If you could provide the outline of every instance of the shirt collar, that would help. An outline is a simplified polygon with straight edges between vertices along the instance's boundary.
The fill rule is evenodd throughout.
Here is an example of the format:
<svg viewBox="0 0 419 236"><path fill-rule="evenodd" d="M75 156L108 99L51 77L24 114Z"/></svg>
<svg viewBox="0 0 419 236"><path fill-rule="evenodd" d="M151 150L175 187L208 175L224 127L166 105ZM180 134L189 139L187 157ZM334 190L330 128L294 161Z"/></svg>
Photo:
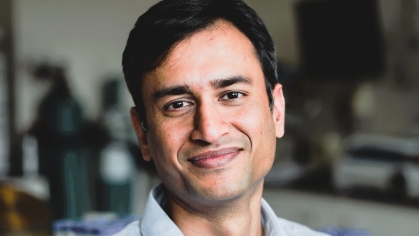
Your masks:
<svg viewBox="0 0 419 236"><path fill-rule="evenodd" d="M167 197L165 188L163 184L161 184L152 189L149 195L148 200L145 207L144 214L141 221L140 228L142 235L162 235L183 236L183 234L177 226L164 211L161 207L167 202ZM264 228L265 236L277 235L275 236L281 235L276 219L277 218L274 212L267 202L263 199L261 199L261 213L262 227Z"/></svg>
<svg viewBox="0 0 419 236"><path fill-rule="evenodd" d="M277 217L273 210L267 202L262 198L261 201L261 216L262 226L264 230L264 235L267 236L278 236L282 235L280 228L278 224Z"/></svg>
<svg viewBox="0 0 419 236"><path fill-rule="evenodd" d="M142 235L162 235L183 236L183 234L177 226L164 211L162 207L167 200L166 190L163 184L161 184L152 189L149 195L144 211L144 214L140 226L140 230Z"/></svg>

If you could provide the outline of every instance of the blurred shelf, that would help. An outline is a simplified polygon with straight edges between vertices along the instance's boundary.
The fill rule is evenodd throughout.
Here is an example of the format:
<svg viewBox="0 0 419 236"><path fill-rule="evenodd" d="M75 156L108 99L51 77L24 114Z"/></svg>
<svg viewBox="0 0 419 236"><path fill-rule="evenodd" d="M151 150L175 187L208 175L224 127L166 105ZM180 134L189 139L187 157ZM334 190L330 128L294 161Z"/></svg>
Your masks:
<svg viewBox="0 0 419 236"><path fill-rule="evenodd" d="M326 168L318 168L306 173L298 179L286 185L276 185L273 183L265 183L265 189L269 189L273 190L278 189L283 189L305 193L310 193L317 194L325 196L346 197L352 199L374 203L379 203L384 204L390 206L413 208L419 210L419 199L403 198L393 198L384 193L378 191L373 189L355 189L350 196L342 196L338 194L333 186L331 173L330 169L325 167Z"/></svg>
<svg viewBox="0 0 419 236"><path fill-rule="evenodd" d="M268 201L278 216L301 223L315 229L319 229L333 226L350 227L369 230L373 235L384 236L392 236L396 235L411 236L415 236L419 235L419 199L392 199L385 195L371 190L366 190L356 191L352 197L339 196L334 190L331 180L330 171L326 169L320 169L306 174L296 181L286 186L276 186L271 183L265 186L263 198Z"/></svg>

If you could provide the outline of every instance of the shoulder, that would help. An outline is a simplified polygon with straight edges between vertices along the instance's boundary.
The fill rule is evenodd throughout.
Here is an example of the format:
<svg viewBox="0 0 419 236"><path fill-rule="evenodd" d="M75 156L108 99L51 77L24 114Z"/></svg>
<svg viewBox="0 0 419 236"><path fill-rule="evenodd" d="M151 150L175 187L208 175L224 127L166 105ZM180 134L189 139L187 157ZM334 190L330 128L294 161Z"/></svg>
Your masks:
<svg viewBox="0 0 419 236"><path fill-rule="evenodd" d="M282 218L277 217L276 220L277 223L280 227L284 234L284 235L303 236L328 236L328 234L326 234L313 230L308 227L295 222L290 221Z"/></svg>
<svg viewBox="0 0 419 236"><path fill-rule="evenodd" d="M273 235L294 236L327 236L327 234L315 231L306 226L278 217L268 203L262 198L261 202L262 212L262 221L265 229L268 233L268 235Z"/></svg>
<svg viewBox="0 0 419 236"><path fill-rule="evenodd" d="M115 236L141 236L139 225L140 225L140 220L138 220L131 223L126 226L120 231L112 235Z"/></svg>

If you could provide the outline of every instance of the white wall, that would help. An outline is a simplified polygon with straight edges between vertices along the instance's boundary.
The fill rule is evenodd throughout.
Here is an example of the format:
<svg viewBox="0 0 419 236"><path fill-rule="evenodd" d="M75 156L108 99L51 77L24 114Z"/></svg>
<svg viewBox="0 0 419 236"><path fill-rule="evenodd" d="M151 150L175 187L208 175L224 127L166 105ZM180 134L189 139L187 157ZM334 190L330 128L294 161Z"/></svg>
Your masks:
<svg viewBox="0 0 419 236"><path fill-rule="evenodd" d="M99 111L100 103L98 90L105 75L110 74L115 74L122 77L121 66L121 57L128 34L138 17L158 0L126 0L122 1L106 0L73 0L69 1L45 0L15 0L14 5L14 20L17 73L17 126L20 131L24 131L30 124L34 118L38 102L48 87L30 79L27 70L27 63L34 58L43 58L62 61L67 65L68 69L71 88L83 106L86 115L90 118L95 118Z"/></svg>
<svg viewBox="0 0 419 236"><path fill-rule="evenodd" d="M266 25L271 34L276 46L277 52L277 57L281 60L294 64L298 62L297 49L297 44L295 28L295 23L293 11L294 0L249 0L248 2L260 16Z"/></svg>

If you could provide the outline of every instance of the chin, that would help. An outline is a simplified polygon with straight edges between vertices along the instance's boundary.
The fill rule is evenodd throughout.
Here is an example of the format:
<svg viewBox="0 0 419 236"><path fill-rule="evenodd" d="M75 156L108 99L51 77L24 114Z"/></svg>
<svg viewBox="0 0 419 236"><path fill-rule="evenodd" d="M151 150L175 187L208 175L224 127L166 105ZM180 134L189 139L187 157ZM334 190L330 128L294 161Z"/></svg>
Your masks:
<svg viewBox="0 0 419 236"><path fill-rule="evenodd" d="M250 188L252 188L254 181L251 176L240 177L242 178L235 178L230 180L223 178L218 181L214 181L203 183L195 182L191 182L187 183L188 190L195 199L200 202L207 204L225 202L232 201L248 193Z"/></svg>

